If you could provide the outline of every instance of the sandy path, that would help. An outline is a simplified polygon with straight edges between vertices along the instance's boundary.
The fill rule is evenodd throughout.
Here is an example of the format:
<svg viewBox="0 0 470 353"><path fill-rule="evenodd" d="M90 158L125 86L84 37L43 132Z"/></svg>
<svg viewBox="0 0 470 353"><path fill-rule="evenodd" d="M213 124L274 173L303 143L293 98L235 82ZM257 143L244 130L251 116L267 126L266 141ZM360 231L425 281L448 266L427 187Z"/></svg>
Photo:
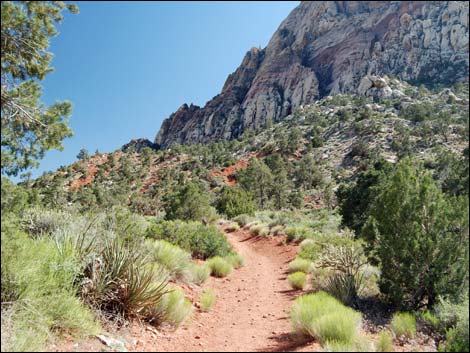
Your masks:
<svg viewBox="0 0 470 353"><path fill-rule="evenodd" d="M254 237L241 230L226 235L235 250L245 258L245 266L235 271L226 279L211 278L204 287L212 287L217 295L217 303L209 313L196 312L191 322L165 338L158 337L151 341L146 340L136 347L139 350L180 351L280 351L302 349L309 349L304 342L289 337L290 325L288 312L291 306L291 301L296 297L296 292L291 290L286 278L287 263L295 257L296 251L295 247L281 244L280 238L269 239L261 237Z"/></svg>

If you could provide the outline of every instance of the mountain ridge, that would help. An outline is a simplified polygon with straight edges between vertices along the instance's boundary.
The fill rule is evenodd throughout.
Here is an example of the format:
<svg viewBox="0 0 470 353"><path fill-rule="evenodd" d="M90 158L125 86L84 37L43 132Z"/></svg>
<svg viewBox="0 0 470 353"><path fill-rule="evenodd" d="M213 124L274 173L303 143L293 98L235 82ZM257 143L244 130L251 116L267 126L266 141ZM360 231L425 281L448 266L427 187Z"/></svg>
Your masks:
<svg viewBox="0 0 470 353"><path fill-rule="evenodd" d="M184 104L163 123L154 141L157 148L167 148L173 144L186 144L203 143L239 137L246 130L256 131L291 114L295 109L331 94L342 93L356 93L364 76L392 74L403 80L419 83L436 84L443 83L448 84L468 80L468 3L447 1L431 3L416 1L394 2L380 2L374 1L358 2L328 1L324 2L303 2L290 13L273 35L265 49L252 48L245 55L240 66L228 77L220 93L202 107Z"/></svg>

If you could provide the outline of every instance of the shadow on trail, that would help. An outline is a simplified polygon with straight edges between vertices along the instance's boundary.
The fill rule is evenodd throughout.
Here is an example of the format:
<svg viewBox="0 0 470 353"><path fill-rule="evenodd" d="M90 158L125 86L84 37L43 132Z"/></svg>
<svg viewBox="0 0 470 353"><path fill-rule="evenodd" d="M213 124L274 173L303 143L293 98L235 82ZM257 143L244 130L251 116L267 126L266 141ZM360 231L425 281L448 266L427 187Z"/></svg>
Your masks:
<svg viewBox="0 0 470 353"><path fill-rule="evenodd" d="M303 336L296 336L290 333L282 333L282 334L270 336L269 339L273 341L273 344L261 349L257 350L259 352L286 352L293 351L310 343L313 341L312 338Z"/></svg>

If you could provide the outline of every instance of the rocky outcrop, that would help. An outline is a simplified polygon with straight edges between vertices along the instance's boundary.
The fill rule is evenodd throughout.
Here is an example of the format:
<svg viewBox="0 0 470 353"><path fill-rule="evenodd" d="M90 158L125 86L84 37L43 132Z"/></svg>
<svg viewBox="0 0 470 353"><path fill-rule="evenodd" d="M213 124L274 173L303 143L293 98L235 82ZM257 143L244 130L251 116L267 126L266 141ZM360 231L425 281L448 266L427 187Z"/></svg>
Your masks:
<svg viewBox="0 0 470 353"><path fill-rule="evenodd" d="M301 105L310 103L324 96L339 93L352 93L363 92L369 95L388 96L393 94L386 86L380 87L381 83L378 77L387 74L393 74L401 79L418 83L433 84L437 83L450 84L468 79L468 8L468 3L455 1L432 2L410 1L328 1L324 2L303 2L282 22L265 49L251 49L245 56L239 68L229 76L221 92L203 107L184 105L164 121L154 143L163 149L174 143L205 143L214 140L236 138L246 129L257 130L272 122L279 121Z"/></svg>
<svg viewBox="0 0 470 353"><path fill-rule="evenodd" d="M143 138L137 138L139 139L134 139L132 140L128 143L122 146L121 149L123 152L127 152L131 151L140 152L145 148L156 149L158 149L158 146L147 139Z"/></svg>

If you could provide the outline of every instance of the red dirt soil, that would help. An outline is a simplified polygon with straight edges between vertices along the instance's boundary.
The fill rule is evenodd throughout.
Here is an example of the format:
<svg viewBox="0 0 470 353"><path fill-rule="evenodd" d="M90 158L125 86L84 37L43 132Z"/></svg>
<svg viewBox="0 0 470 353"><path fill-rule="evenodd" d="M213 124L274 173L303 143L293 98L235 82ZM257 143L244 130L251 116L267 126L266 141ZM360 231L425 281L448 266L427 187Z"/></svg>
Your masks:
<svg viewBox="0 0 470 353"><path fill-rule="evenodd" d="M104 154L92 158L87 162L86 167L86 175L82 175L80 178L73 180L69 186L69 190L77 189L82 186L85 186L93 182L95 176L98 170L98 167L105 163L109 157Z"/></svg>
<svg viewBox="0 0 470 353"><path fill-rule="evenodd" d="M235 185L236 183L235 176L238 171L247 167L249 163L249 159L244 159L240 160L235 164L231 166L221 169L216 169L211 171L211 174L215 177L222 177L224 181L225 184L230 185Z"/></svg>
<svg viewBox="0 0 470 353"><path fill-rule="evenodd" d="M226 235L236 251L245 258L245 266L235 271L226 279L211 279L203 286L213 288L217 296L217 302L209 313L196 312L191 322L165 338L158 337L151 339L152 335L148 330L143 338L141 335L134 350L143 351L274 351L311 350L319 345L291 337L290 330L289 312L293 300L300 292L291 289L286 279L287 264L295 257L297 251L295 246L282 244L280 237L270 239L249 234L240 230Z"/></svg>

